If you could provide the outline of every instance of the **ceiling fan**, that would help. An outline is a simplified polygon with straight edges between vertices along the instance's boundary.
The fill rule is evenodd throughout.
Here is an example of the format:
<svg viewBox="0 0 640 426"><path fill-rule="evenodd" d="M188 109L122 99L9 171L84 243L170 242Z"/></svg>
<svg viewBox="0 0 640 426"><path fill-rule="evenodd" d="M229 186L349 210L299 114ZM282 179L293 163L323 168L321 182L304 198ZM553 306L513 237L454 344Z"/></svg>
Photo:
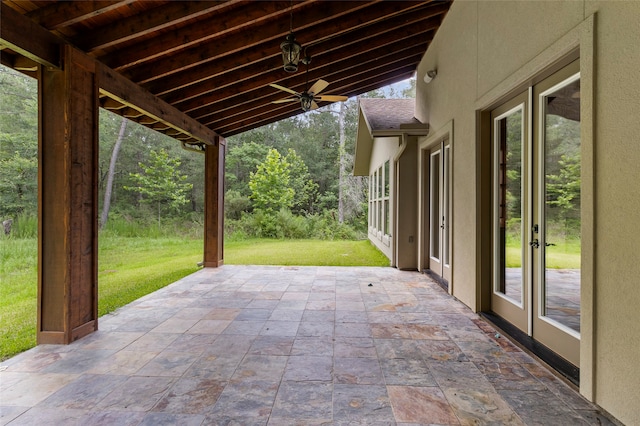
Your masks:
<svg viewBox="0 0 640 426"><path fill-rule="evenodd" d="M320 79L309 88L303 92L299 93L293 90L274 83L270 84L270 86L295 96L271 102L275 104L300 101L302 110L305 111L314 110L318 108L317 102L338 102L345 101L349 98L346 96L328 95L320 95L318 94L330 84L324 80ZM302 62L307 64L310 62L310 58L309 58ZM308 74L308 64L307 66L307 76ZM307 79L307 87L308 85L308 77Z"/></svg>

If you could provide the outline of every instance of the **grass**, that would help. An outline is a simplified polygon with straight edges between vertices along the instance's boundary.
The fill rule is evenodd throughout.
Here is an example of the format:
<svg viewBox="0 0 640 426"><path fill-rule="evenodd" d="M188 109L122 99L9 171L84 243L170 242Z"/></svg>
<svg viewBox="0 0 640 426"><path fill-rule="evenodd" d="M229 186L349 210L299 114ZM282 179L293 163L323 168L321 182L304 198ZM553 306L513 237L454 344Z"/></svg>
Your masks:
<svg viewBox="0 0 640 426"><path fill-rule="evenodd" d="M576 239L568 239L561 243L546 248L546 267L552 269L580 269L581 251L580 241ZM519 241L509 241L506 248L506 266L510 268L516 268L521 266L521 250ZM554 240L557 241L562 241L561 237Z"/></svg>
<svg viewBox="0 0 640 426"><path fill-rule="evenodd" d="M198 270L197 262L202 261L202 240L171 238L127 238L102 235L99 241L99 296L98 311L101 316ZM0 361L36 345L37 297L37 242L36 238L18 239L0 238ZM250 240L225 243L225 264L232 264L346 266L389 266L389 260L367 241L265 240Z"/></svg>
<svg viewBox="0 0 640 426"><path fill-rule="evenodd" d="M245 240L225 244L225 264L252 265L287 265L310 266L389 266L389 260L383 254L373 247L369 241L346 241L340 240L336 241L300 240Z"/></svg>

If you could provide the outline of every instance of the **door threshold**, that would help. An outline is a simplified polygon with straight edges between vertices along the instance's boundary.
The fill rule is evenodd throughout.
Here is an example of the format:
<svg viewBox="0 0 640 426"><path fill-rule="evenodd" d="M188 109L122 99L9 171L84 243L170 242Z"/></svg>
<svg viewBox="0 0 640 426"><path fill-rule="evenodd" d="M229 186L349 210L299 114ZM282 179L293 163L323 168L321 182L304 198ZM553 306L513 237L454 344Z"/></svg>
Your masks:
<svg viewBox="0 0 640 426"><path fill-rule="evenodd" d="M523 349L536 357L557 372L560 376L571 384L579 388L580 374L580 369L544 345L534 339L504 319L490 312L481 312L480 315L514 341Z"/></svg>
<svg viewBox="0 0 640 426"><path fill-rule="evenodd" d="M429 269L426 269L422 272L427 275L431 278L446 291L448 292L449 288L449 284L447 280L446 280L436 273Z"/></svg>

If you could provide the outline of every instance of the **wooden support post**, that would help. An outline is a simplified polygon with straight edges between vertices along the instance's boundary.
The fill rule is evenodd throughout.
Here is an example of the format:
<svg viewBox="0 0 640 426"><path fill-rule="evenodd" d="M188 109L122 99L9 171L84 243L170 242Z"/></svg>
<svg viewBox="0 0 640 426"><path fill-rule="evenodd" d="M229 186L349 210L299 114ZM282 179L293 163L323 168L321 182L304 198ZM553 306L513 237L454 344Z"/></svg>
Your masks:
<svg viewBox="0 0 640 426"><path fill-rule="evenodd" d="M94 60L66 45L63 50L63 69L41 67L39 82L39 175L38 307L38 344L67 344L97 330L97 226L98 206L97 187L98 125L98 87Z"/></svg>
<svg viewBox="0 0 640 426"><path fill-rule="evenodd" d="M224 175L225 153L226 141L220 137L216 137L214 145L206 145L205 152L205 208L204 259L203 263L204 267L218 267L223 265L224 217Z"/></svg>

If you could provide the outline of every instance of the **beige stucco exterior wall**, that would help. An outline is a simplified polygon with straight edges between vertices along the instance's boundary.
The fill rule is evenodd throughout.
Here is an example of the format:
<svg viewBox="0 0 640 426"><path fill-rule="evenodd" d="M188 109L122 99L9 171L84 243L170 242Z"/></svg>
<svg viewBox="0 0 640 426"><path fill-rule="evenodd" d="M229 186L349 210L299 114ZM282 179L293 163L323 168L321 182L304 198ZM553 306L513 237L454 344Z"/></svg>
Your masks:
<svg viewBox="0 0 640 426"><path fill-rule="evenodd" d="M591 264L585 265L590 283L587 292L583 292L583 326L581 349L581 392L625 424L640 424L640 367L638 363L640 356L640 277L640 240L637 236L637 225L640 220L640 112L640 1L550 1L467 1L455 1L418 69L416 109L416 117L436 130L453 119L455 138L453 145L453 193L454 295L473 309L477 308L480 283L476 281L477 262L476 191L478 124L477 111L486 109L516 88L525 86L545 67L567 54L574 41L579 42L585 94L592 95L583 99L583 120L591 118L583 128L583 134L588 133L592 150L583 159L593 155L594 167L583 174L583 203L591 203L588 217L583 217L590 246L587 255ZM421 77L433 67L438 69L438 76L427 86Z"/></svg>

